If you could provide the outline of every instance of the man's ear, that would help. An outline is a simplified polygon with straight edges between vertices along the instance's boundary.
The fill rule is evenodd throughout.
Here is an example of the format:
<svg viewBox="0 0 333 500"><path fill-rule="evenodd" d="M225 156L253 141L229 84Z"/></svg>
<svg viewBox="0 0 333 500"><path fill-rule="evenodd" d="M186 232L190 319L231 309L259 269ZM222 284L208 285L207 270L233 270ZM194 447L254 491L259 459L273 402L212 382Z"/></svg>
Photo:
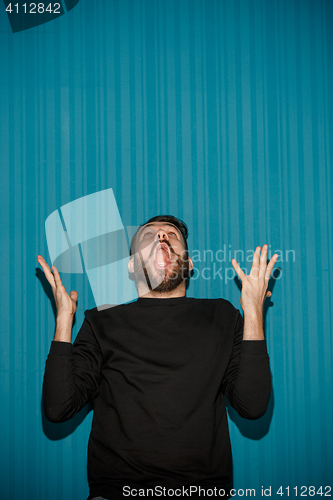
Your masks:
<svg viewBox="0 0 333 500"><path fill-rule="evenodd" d="M128 265L128 271L130 274L134 273L134 257L133 257L129 260Z"/></svg>
<svg viewBox="0 0 333 500"><path fill-rule="evenodd" d="M188 257L189 265L189 270L191 271L194 267L193 263L190 257Z"/></svg>

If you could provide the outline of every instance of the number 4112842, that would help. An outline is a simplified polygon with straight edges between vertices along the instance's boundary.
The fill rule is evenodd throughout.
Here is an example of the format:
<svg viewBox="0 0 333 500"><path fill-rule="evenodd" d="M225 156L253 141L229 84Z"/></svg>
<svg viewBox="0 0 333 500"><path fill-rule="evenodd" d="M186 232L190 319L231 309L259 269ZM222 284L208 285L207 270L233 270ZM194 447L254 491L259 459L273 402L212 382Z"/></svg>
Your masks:
<svg viewBox="0 0 333 500"><path fill-rule="evenodd" d="M289 496L291 495L296 496L313 496L318 495L320 496L331 497L331 486L321 487L317 489L313 486L304 486L291 488L288 486L283 488L282 486L277 490L276 494L282 496L284 495Z"/></svg>
<svg viewBox="0 0 333 500"><path fill-rule="evenodd" d="M27 5L26 3L20 6L19 5L18 3L14 4L12 9L12 5L10 2L6 8L6 11L10 13L19 13L19 6L21 10L22 9L25 14L28 13L34 14L39 13L49 12L50 13L60 14L61 13L60 8L60 3L54 3L52 9L52 4L50 3L45 7L45 3L31 3Z"/></svg>

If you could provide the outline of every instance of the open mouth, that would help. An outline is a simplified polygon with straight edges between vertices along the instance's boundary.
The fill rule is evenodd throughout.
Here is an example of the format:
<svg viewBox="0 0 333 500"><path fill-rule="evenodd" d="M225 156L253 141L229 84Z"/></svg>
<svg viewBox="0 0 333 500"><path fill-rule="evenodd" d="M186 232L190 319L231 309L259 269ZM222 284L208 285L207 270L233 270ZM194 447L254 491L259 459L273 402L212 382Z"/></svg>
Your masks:
<svg viewBox="0 0 333 500"><path fill-rule="evenodd" d="M156 246L153 254L155 267L159 269L163 269L169 266L171 262L171 255L170 250L167 244L165 243L160 243L156 245Z"/></svg>

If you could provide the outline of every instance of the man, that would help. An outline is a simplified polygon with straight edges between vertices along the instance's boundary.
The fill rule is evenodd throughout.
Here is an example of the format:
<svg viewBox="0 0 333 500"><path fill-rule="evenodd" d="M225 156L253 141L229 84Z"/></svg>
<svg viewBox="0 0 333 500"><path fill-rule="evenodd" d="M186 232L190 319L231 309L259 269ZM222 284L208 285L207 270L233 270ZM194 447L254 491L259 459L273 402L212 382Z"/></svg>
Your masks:
<svg viewBox="0 0 333 500"><path fill-rule="evenodd" d="M264 337L262 311L265 298L271 295L267 290L268 281L278 256L274 255L267 265L267 244L256 249L250 274L246 276L236 261L231 261L242 282L241 303L244 313L244 321L239 311L224 299L196 299L186 297L186 282L194 265L188 256L186 224L172 216L156 216L141 226L132 239L129 273L136 285L139 297L136 301L99 311L95 308L85 312L85 320L72 347L71 332L78 294L75 290L68 296L55 266L50 269L42 257L37 257L53 290L57 308L56 331L46 364L43 388L45 417L54 422L62 422L72 417L89 401L94 399L94 414L88 449L89 499L97 498L114 499L145 495L151 498L174 496L187 497L202 496L211 489L215 497L228 496L228 485L232 475L232 460L224 395L243 418L257 419L265 413L270 395L271 383L269 363Z"/></svg>

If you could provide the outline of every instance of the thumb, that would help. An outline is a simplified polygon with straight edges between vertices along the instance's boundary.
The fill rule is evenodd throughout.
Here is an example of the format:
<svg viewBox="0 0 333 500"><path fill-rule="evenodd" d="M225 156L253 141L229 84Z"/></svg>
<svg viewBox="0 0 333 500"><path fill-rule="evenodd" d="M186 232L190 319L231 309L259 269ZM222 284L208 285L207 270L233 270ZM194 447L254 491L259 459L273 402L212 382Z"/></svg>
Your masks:
<svg viewBox="0 0 333 500"><path fill-rule="evenodd" d="M73 291L73 289L70 293L70 298L74 300L75 301L77 301L78 296L78 292L77 291Z"/></svg>
<svg viewBox="0 0 333 500"><path fill-rule="evenodd" d="M271 291L267 291L265 295L265 298L271 297L272 296L272 292Z"/></svg>

